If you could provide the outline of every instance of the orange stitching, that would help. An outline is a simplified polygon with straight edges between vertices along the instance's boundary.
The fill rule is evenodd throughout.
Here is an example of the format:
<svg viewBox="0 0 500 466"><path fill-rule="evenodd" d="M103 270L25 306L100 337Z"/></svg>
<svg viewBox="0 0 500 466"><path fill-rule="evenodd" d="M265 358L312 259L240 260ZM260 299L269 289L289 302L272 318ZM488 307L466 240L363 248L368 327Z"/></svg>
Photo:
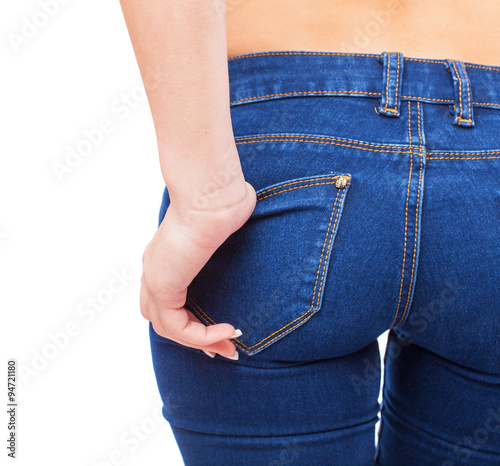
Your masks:
<svg viewBox="0 0 500 466"><path fill-rule="evenodd" d="M420 111L421 105L418 101L417 103L418 113L418 127L419 141L419 145L422 146L423 142L422 136L421 133L421 124Z"/></svg>
<svg viewBox="0 0 500 466"><path fill-rule="evenodd" d="M282 139L270 138L268 139L253 140L242 142L236 142L237 145L242 144L257 143L265 141L278 142L307 142L319 144L325 144L336 145L344 147L362 150L374 152L399 153L403 153L408 152L403 150L387 150L373 149L361 147L357 147L353 145L344 144L332 142L324 141L315 141L300 139Z"/></svg>
<svg viewBox="0 0 500 466"><path fill-rule="evenodd" d="M405 60L410 61L426 62L431 63L435 63L442 64L443 62L443 60L435 60L425 59L411 58L405 57Z"/></svg>
<svg viewBox="0 0 500 466"><path fill-rule="evenodd" d="M247 348L251 349L260 344L285 328L289 326L302 317L308 314L314 307L314 303L316 295L317 289L317 284L319 276L319 271L320 271L326 244L330 233L330 228L335 210L337 200L340 193L340 190L339 190L333 204L333 207L328 226L327 231L323 245L319 263L318 268L316 275L315 283L311 307L303 314L276 331L269 335L259 342ZM333 233L335 227L335 223L332 230Z"/></svg>
<svg viewBox="0 0 500 466"><path fill-rule="evenodd" d="M467 120L463 120L461 121L466 121L472 123L472 104L471 99L470 84L467 72L464 64L462 63L461 65L466 79L468 95L468 109L469 119Z"/></svg>
<svg viewBox="0 0 500 466"><path fill-rule="evenodd" d="M313 309L315 297L316 293L317 283L325 249L326 242L330 233L330 228L335 210L336 202L340 193L340 190L338 190L337 195L334 201L333 206L332 212L330 218L326 236L323 245L317 272L316 277L311 307L303 314L287 324L282 328L277 330L259 342L248 348L250 349L257 345L258 345L284 328L294 323L298 319L302 317ZM197 304L196 306L211 322L215 323L206 313L205 314ZM241 344L246 348L247 348L242 342ZM300 186L301 188L306 186ZM190 300L194 303L192 299Z"/></svg>
<svg viewBox="0 0 500 466"><path fill-rule="evenodd" d="M414 231L415 238L414 249L412 261L412 268L410 280L410 285L408 291L407 302L403 314L396 327L400 326L403 321L407 311L410 299L411 292L411 288L413 280L414 271L416 254L417 244L418 222L418 218L419 200L421 184L420 185L423 166L422 159L422 155L420 152L420 167L419 176L417 201L416 205L415 224L415 233ZM418 110L418 129L419 133L420 145L422 144L420 126L421 122L420 117L420 106L421 105L417 104Z"/></svg>
<svg viewBox="0 0 500 466"><path fill-rule="evenodd" d="M425 100L441 102L448 103L454 103L454 100L446 99L436 99L427 97L413 96L408 96L402 95L401 97L406 99L417 100ZM471 103L475 105L491 106L500 107L500 104L495 103L473 102Z"/></svg>
<svg viewBox="0 0 500 466"><path fill-rule="evenodd" d="M492 66L481 65L471 64L467 62L463 63L468 67L484 69L486 69L494 71L500 71L500 67L491 65ZM423 59L415 58L405 57L405 61L412 61L423 62L432 63L443 64L444 60Z"/></svg>
<svg viewBox="0 0 500 466"><path fill-rule="evenodd" d="M454 100L448 99L438 99L425 97L415 96L408 96L402 95L402 98L418 100L418 99L425 100L435 101L439 102L452 103L454 102Z"/></svg>
<svg viewBox="0 0 500 466"><path fill-rule="evenodd" d="M459 95L460 113L458 117L459 118L461 118L463 114L462 103L462 83L460 75L458 72L455 62L455 60L451 60L453 67L454 68L459 81Z"/></svg>
<svg viewBox="0 0 500 466"><path fill-rule="evenodd" d="M325 141L310 141L302 139L281 139L269 138L267 139L263 139L240 142L236 142L236 144L243 144L265 142L298 142L323 144L338 145L344 147L375 152L398 153L407 154L411 152L402 148L399 150L385 150L356 147L357 146ZM451 152L429 151L428 154L438 154L459 155L471 153L472 154L477 155L500 154L500 151L484 152L478 152L476 153L468 151L460 152ZM500 158L495 156L483 157L441 157L427 156L426 159L461 159L466 160L491 159ZM314 136L309 136L310 138L314 138ZM357 143L361 145L365 143Z"/></svg>
<svg viewBox="0 0 500 466"><path fill-rule="evenodd" d="M319 301L320 299L323 282L323 280L325 273L327 261L326 257L325 260L323 264L323 268L320 283L320 287L317 295L316 308L317 310L319 306ZM336 216L333 227L330 234L330 238L328 243L327 250L330 248L335 230L335 226L337 223L338 217L339 219L340 207L339 209L338 207ZM337 199L335 199L334 204L335 205ZM342 198L341 196L341 200L342 202ZM337 196L338 198L338 193ZM313 301L314 303L314 298Z"/></svg>
<svg viewBox="0 0 500 466"><path fill-rule="evenodd" d="M465 119L460 117L458 119L459 122L470 123L472 124L472 111L471 104L472 106L471 100L470 89L470 85L467 73L465 67L462 62L461 66L463 71L465 75L467 87L468 97L468 112L469 118Z"/></svg>
<svg viewBox="0 0 500 466"><path fill-rule="evenodd" d="M337 56L356 56L378 58L379 54L362 54L350 53L328 52L302 52L260 52L245 54L226 58L229 61L257 56L287 55L314 55ZM444 60L432 59L425 59L405 57L405 60L412 61L442 64ZM472 64L467 63L469 62L464 62L467 67L480 68L495 71L500 71L500 67L496 66L491 66Z"/></svg>
<svg viewBox="0 0 500 466"><path fill-rule="evenodd" d="M320 271L326 244L330 233L330 228L335 210L337 200L340 193L340 190L339 190L333 204L332 212L330 218L326 236L323 245L319 263L317 272L316 277L311 307L303 314L276 331L269 335L259 342L247 348L247 349L251 349L260 344L274 335L292 324L296 321L310 313L313 308L317 290L317 284L319 276L319 271ZM331 232L332 236L335 229L335 225L337 220L336 219ZM280 336L278 335L271 341L266 343L266 345L269 344ZM242 342L241 344L247 347ZM301 323L296 325L295 327Z"/></svg>
<svg viewBox="0 0 500 466"><path fill-rule="evenodd" d="M420 153L420 162L419 183L415 219L415 232L414 230L415 240L414 249L412 261L412 268L410 280L409 284L407 300L404 312L400 320L396 326L397 328L402 322L406 314L408 307L410 299L412 282L413 280L415 262L416 254L417 243L418 221L418 213L420 190L420 185L422 169L423 166L422 161L422 156Z"/></svg>
<svg viewBox="0 0 500 466"><path fill-rule="evenodd" d="M500 104L492 103L477 102L473 102L473 104L477 105L492 106L500 107Z"/></svg>
<svg viewBox="0 0 500 466"><path fill-rule="evenodd" d="M194 308L196 308L202 315L206 317L207 320L213 324L216 324L216 322L207 315L192 298L188 297L188 300Z"/></svg>
<svg viewBox="0 0 500 466"><path fill-rule="evenodd" d="M262 200L271 197L280 193L289 191L301 188L306 187L321 185L331 184L335 184L332 180L331 182L317 183L316 183L305 185L298 186L279 191L260 198L257 200Z"/></svg>
<svg viewBox="0 0 500 466"><path fill-rule="evenodd" d="M467 68L468 67L483 69L485 69L495 71L500 71L500 67L494 66L486 66L480 65L468 64L464 62Z"/></svg>
<svg viewBox="0 0 500 466"><path fill-rule="evenodd" d="M274 335L292 324L298 320L306 316L310 313L313 315L317 310L319 302L319 296L321 292L322 282L318 292L318 303L315 310L311 313L312 311L314 307L314 302L316 295L317 284L322 261L328 236L330 235L330 240L327 248L329 248L335 231L336 224L339 217L340 207L343 198L347 190L343 189L339 204L339 209L337 209L337 215L332 228L330 229L338 197L341 191L339 190L333 204L333 207L325 239L323 246L316 277L311 307L303 314L276 331L269 335L259 342L249 347L238 341L235 342L242 348L249 350L259 345L266 346L276 340L280 335L265 343L264 342ZM206 316L209 321L215 324L215 323L191 298L189 299L204 316ZM282 333L297 327L305 320L303 320L290 329L282 331ZM326 260L325 258L324 270L326 266ZM323 270L322 280L325 272Z"/></svg>
<svg viewBox="0 0 500 466"><path fill-rule="evenodd" d="M367 54L347 53L325 52L267 52L261 53L258 52L254 53L246 54L243 56L228 57L228 61L233 60L241 59L249 57L267 56L278 55L315 55L338 56L351 56L370 57L375 58L379 56L378 54Z"/></svg>
<svg viewBox="0 0 500 466"><path fill-rule="evenodd" d="M304 180L299 180L283 184L280 184L274 187L275 188L270 188L260 192L258 195L259 196L267 192L284 187L289 185L303 183L307 182L324 180L328 179L332 179L332 180L341 176L346 177L344 178L350 179L350 177L346 175L333 175L331 176L326 176ZM332 183L327 183L330 184Z"/></svg>
<svg viewBox="0 0 500 466"><path fill-rule="evenodd" d="M333 91L326 90L322 91L300 91L285 93L281 93L271 94L256 96L249 97L229 102L232 104L243 101L278 96L298 95L307 94L322 94L326 93L335 94L347 94L351 93L358 94L365 94L377 96L381 96L381 93L368 92L360 91Z"/></svg>
<svg viewBox="0 0 500 466"><path fill-rule="evenodd" d="M398 59L397 76L396 84L395 103L394 108L397 109L398 105L398 90L400 83L399 84L400 65L400 53L397 54Z"/></svg>
<svg viewBox="0 0 500 466"><path fill-rule="evenodd" d="M241 99L235 100L230 102L230 105L240 102L253 100L263 98L278 96L298 95L309 94L349 94L353 93L355 94L366 95L381 96L381 93L377 93L366 91L335 91L325 90L323 91L301 91L285 93L271 94L257 96L253 96ZM454 103L454 100L448 99L439 99L427 97L415 96L410 96L402 95L401 98L415 100L423 100L440 102L449 103ZM477 102L473 102L474 105L493 106L500 107L500 104L494 103Z"/></svg>
<svg viewBox="0 0 500 466"><path fill-rule="evenodd" d="M391 62L391 55L389 52L389 61L387 67L387 83L386 100L385 104L383 108L386 112L398 113L398 99L399 77L399 53L397 54L398 56L398 65L396 83L396 97L394 101L394 108L388 108L389 102L389 85L390 75L389 66Z"/></svg>
<svg viewBox="0 0 500 466"><path fill-rule="evenodd" d="M408 102L408 127L409 135L410 157L410 164L409 179L407 188L407 192L405 214L405 228L404 247L403 258L402 273L396 313L391 324L390 328L392 328L398 316L403 286L405 266L406 253L407 233L407 226L408 208L409 194L412 175L412 167L413 163L411 147L412 142L411 129L411 109L410 102Z"/></svg>
<svg viewBox="0 0 500 466"><path fill-rule="evenodd" d="M319 296L321 292L322 284L321 282L318 294L318 301L316 305L316 309L313 311L316 294L317 283L322 261L326 243L326 242L330 234L330 240L328 246L329 247L335 231L335 227L338 219L339 209L337 209L337 215L331 231L330 228L331 222L335 211L335 207L340 191L339 191L335 199L330 221L324 243L316 277L316 278L311 307L303 314L276 331L269 335L259 342L247 348L247 349L251 349L260 344L266 346L270 344L275 340L280 337L281 334L266 343L262 343L278 332L283 331L282 333L292 330L304 322L306 315L310 314L309 318L318 310L319 300ZM296 321L303 317L305 317L293 327L287 330L282 330L285 329ZM346 191L344 189L339 203L339 208ZM326 258L324 264L324 268L326 265Z"/></svg>
<svg viewBox="0 0 500 466"><path fill-rule="evenodd" d="M500 156L493 156L489 157L427 157L427 159L447 159L466 160L475 160L492 159L496 159L500 158Z"/></svg>
<svg viewBox="0 0 500 466"><path fill-rule="evenodd" d="M454 152L434 151L432 151L428 152L433 154L452 155L459 155L463 154L480 155L487 155L500 154L500 151L492 151L476 152L472 151Z"/></svg>
<svg viewBox="0 0 500 466"><path fill-rule="evenodd" d="M386 111L389 103L389 92L390 72L390 61L391 55L392 54L388 53L387 76L386 79L386 104L385 104L384 108Z"/></svg>
<svg viewBox="0 0 500 466"><path fill-rule="evenodd" d="M394 108L387 108L387 107L389 103L388 97L387 96L387 101L384 110L395 113L399 112L398 111L397 107L398 99L399 77L400 67L400 55L398 52L397 57L397 64L398 62L397 69L397 77L396 84L395 97L395 101ZM389 83L389 75L388 77L388 81ZM387 90L388 88L388 84L387 85ZM390 59L389 62L390 64Z"/></svg>
<svg viewBox="0 0 500 466"><path fill-rule="evenodd" d="M363 145L371 147L386 148L384 147L391 148L396 148L398 147L390 144L378 144L344 139L324 136L301 135L296 137L298 137L310 139L322 139L343 142L351 144L356 144ZM235 140L238 141L249 140L269 137L269 135L260 135L244 137L236 137ZM291 135L277 135L272 137L295 137Z"/></svg>
<svg viewBox="0 0 500 466"><path fill-rule="evenodd" d="M458 71L454 60L452 60L452 63L458 78L459 82L459 95L460 109L460 113L457 117L458 122L472 123L472 117L466 118L462 117L463 113L462 94L462 82L461 77ZM471 102L470 91L470 87L468 79L467 74L463 65L461 65L466 77L468 93L468 97L469 107L474 104ZM470 108L468 112L473 113Z"/></svg>

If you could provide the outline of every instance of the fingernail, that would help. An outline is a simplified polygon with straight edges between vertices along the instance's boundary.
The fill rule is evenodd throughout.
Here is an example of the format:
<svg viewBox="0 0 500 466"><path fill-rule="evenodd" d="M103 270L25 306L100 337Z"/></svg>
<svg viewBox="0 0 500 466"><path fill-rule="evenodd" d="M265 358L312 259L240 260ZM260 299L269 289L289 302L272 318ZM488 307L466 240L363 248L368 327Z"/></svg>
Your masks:
<svg viewBox="0 0 500 466"><path fill-rule="evenodd" d="M204 350L201 350L210 357L213 358L215 357L215 353Z"/></svg>
<svg viewBox="0 0 500 466"><path fill-rule="evenodd" d="M227 358L233 360L237 360L239 359L239 355L238 351L235 351L234 355L230 356L224 356Z"/></svg>
<svg viewBox="0 0 500 466"><path fill-rule="evenodd" d="M242 333L240 329L236 329L234 335L231 337L229 338L236 338L242 335Z"/></svg>

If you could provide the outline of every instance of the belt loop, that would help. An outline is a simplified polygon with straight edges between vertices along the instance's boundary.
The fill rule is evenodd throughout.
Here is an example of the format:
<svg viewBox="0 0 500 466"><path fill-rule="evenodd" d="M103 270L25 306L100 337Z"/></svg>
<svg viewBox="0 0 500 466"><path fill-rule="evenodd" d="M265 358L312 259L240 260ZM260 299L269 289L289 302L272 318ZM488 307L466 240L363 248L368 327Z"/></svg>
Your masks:
<svg viewBox="0 0 500 466"><path fill-rule="evenodd" d="M453 124L462 127L474 127L473 110L473 103L471 87L468 75L464 64L462 61L450 59L446 59L444 66L452 74L455 93L454 116L455 116Z"/></svg>
<svg viewBox="0 0 500 466"><path fill-rule="evenodd" d="M378 113L390 117L399 117L400 115L401 92L404 62L403 54L398 52L384 52L379 56L379 60L383 65L383 87L381 95L380 106L374 110Z"/></svg>

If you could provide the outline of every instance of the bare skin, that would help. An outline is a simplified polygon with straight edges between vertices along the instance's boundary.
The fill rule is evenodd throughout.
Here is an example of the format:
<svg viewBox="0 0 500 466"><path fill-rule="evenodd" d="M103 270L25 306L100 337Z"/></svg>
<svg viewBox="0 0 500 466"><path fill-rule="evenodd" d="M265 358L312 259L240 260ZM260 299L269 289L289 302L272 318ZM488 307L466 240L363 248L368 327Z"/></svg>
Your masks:
<svg viewBox="0 0 500 466"><path fill-rule="evenodd" d="M238 356L234 343L229 340L235 333L235 328L230 322L206 326L191 312L184 308L189 284L220 245L249 218L256 204L255 189L244 179L231 125L225 27L225 9L220 0L122 0L121 6L148 98L156 133L161 171L170 195L170 203L163 221L144 251L140 298L141 314L151 322L156 333L179 344L228 357Z"/></svg>
<svg viewBox="0 0 500 466"><path fill-rule="evenodd" d="M500 32L497 26L500 18L500 2L493 0L474 1L428 0L226 0L198 0L119 0L147 94L157 137L160 166L171 200L164 219L144 251L140 299L141 312L158 334L186 346L202 350L212 357L214 353L237 360L238 353L232 341L236 328L229 322L206 326L191 312L184 308L188 286L219 246L246 222L256 206L255 189L244 179L231 125L227 57L247 53L280 50L302 50L362 53L401 52L406 56L437 59L450 58L500 67Z"/></svg>
<svg viewBox="0 0 500 466"><path fill-rule="evenodd" d="M364 0L227 0L227 57L248 53L278 50L303 50L378 54L384 51L397 51L408 57L439 59L448 58L500 67L500 3L496 0L461 0Z"/></svg>

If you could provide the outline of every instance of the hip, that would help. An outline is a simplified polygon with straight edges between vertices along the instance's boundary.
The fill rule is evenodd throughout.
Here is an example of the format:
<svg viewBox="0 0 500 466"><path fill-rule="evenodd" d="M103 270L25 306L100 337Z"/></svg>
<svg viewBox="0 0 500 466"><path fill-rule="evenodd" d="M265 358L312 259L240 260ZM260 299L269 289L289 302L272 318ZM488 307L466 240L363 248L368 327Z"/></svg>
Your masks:
<svg viewBox="0 0 500 466"><path fill-rule="evenodd" d="M234 342L246 364L267 365L277 360L293 362L342 356L365 348L387 329L394 329L424 347L459 363L485 371L500 372L497 336L500 332L500 274L500 69L453 60L412 59L396 53L378 55L283 51L241 56L228 60L233 130L245 178L257 189L258 203L248 222L218 249L188 288L187 307L206 324L229 322L244 333ZM166 190L159 220L170 202Z"/></svg>

